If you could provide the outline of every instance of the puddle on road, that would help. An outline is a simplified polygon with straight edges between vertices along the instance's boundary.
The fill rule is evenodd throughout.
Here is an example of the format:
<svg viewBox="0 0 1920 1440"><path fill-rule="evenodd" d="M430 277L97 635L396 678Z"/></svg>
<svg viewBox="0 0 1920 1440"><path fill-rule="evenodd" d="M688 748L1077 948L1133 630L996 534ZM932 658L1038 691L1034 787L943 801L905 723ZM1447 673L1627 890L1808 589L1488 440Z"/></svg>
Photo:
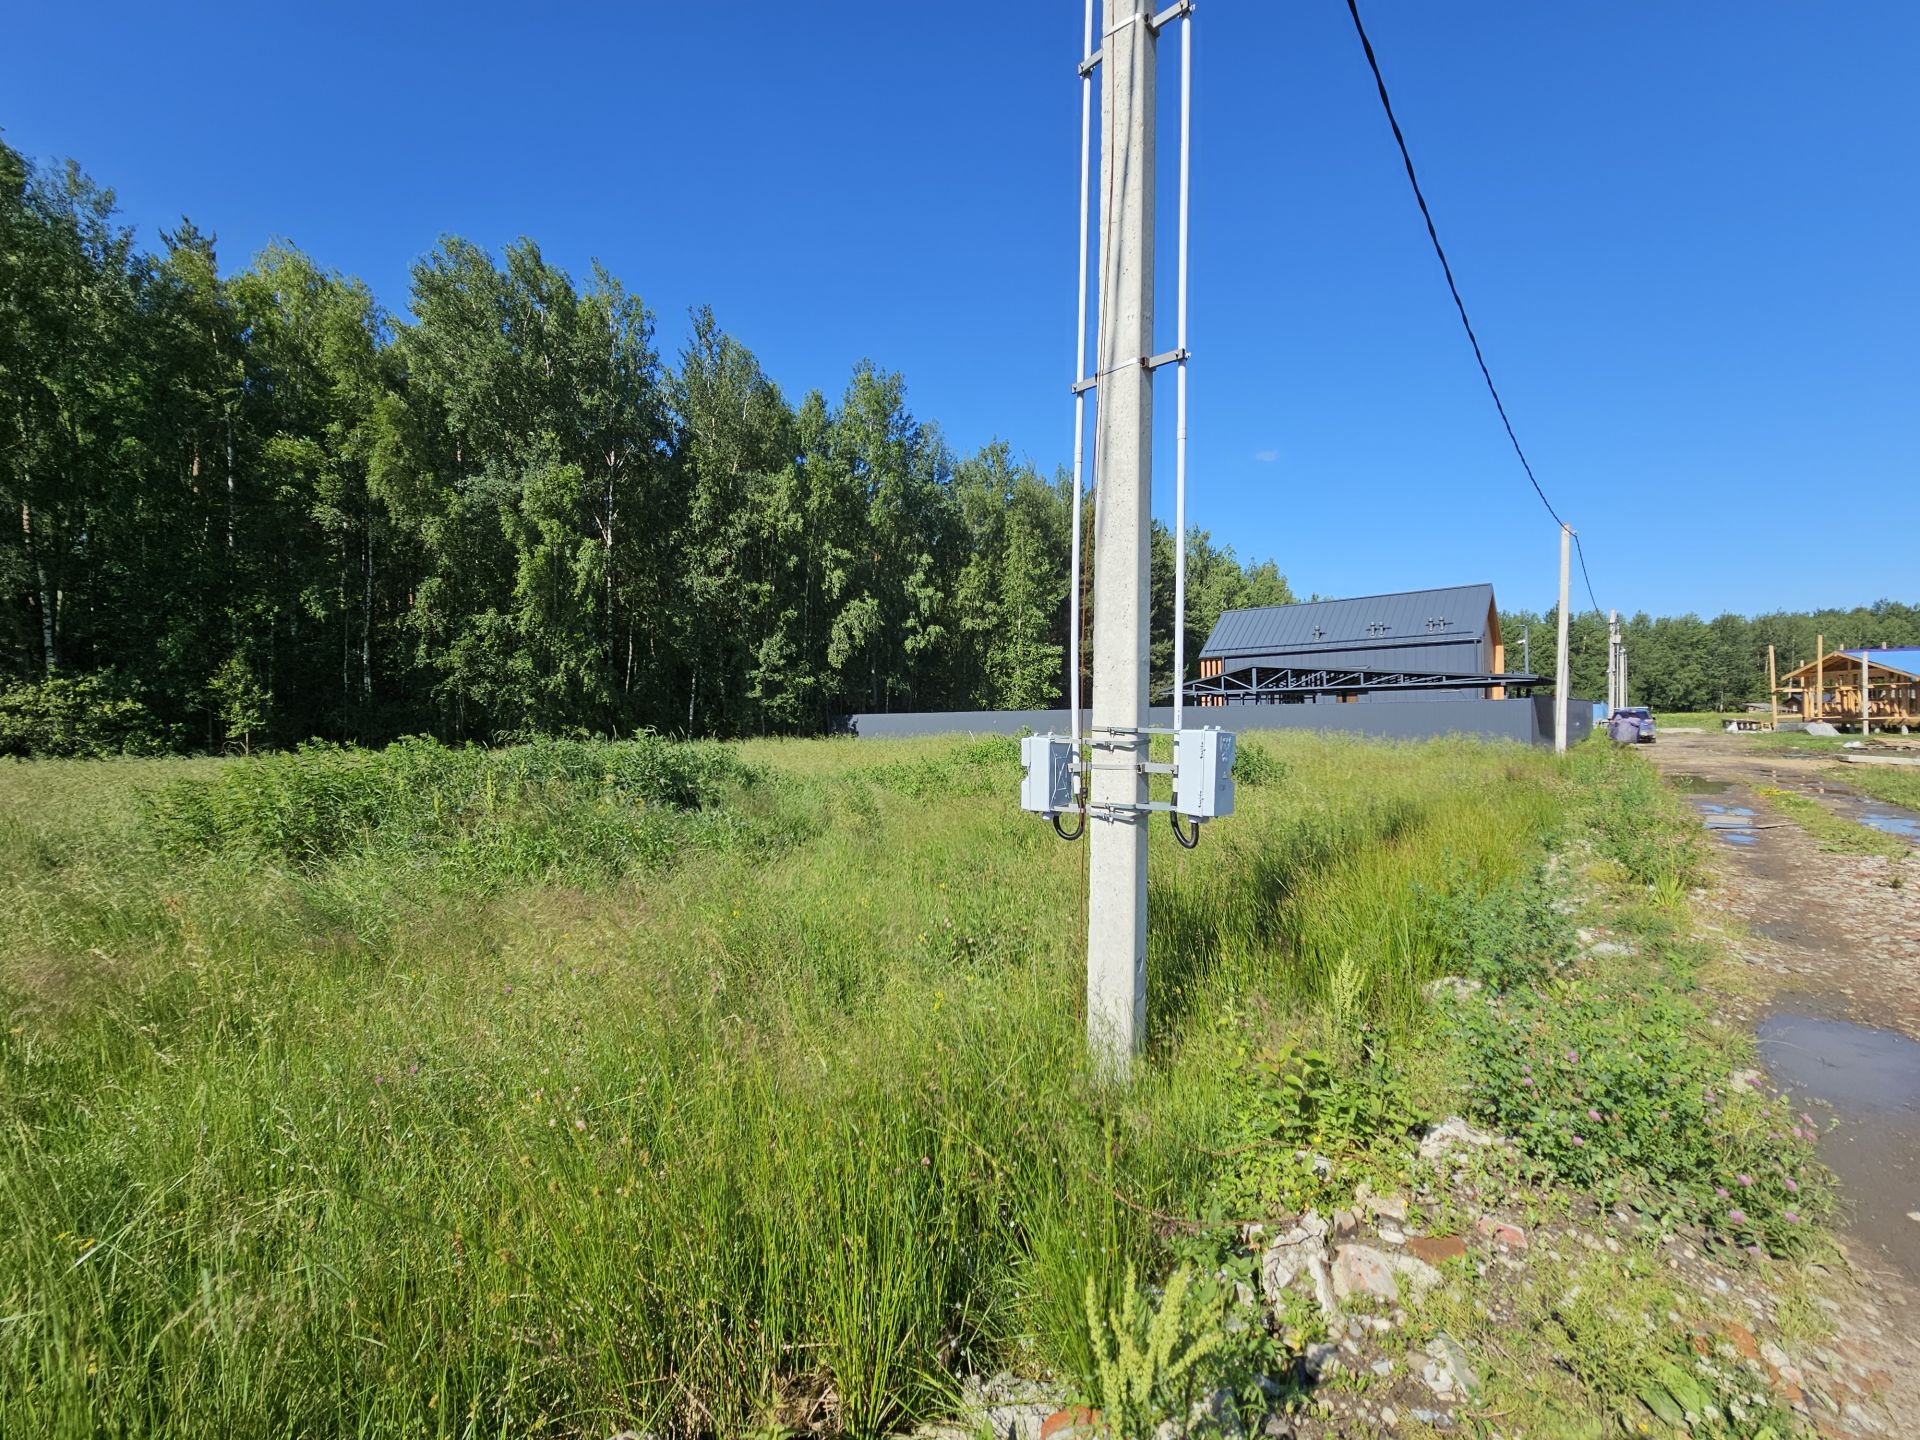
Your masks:
<svg viewBox="0 0 1920 1440"><path fill-rule="evenodd" d="M1859 823L1888 834L1920 841L1920 817L1876 808L1869 808L1858 817Z"/></svg>
<svg viewBox="0 0 1920 1440"><path fill-rule="evenodd" d="M1690 802L1699 814L1706 829L1728 844L1749 847L1757 844L1757 836L1751 824L1757 813L1752 807L1728 805L1695 798L1700 793L1713 794L1724 793L1729 787L1729 782L1707 780L1697 776L1677 777L1692 783L1681 787L1690 797Z"/></svg>
<svg viewBox="0 0 1920 1440"><path fill-rule="evenodd" d="M1684 794L1723 794L1730 788L1730 781L1712 779L1696 774L1676 772L1667 777L1674 788Z"/></svg>
<svg viewBox="0 0 1920 1440"><path fill-rule="evenodd" d="M1899 1032L1867 1027L1798 1010L1780 1010L1770 1015L1757 1027L1761 1059L1771 1077L1800 1102L1810 1100L1830 1107L1837 1124L1820 1139L1820 1156L1840 1178L1853 1232L1882 1252L1871 1263L1900 1267L1911 1281L1920 1282L1920 1226L1906 1216L1920 1206L1920 1043Z"/></svg>

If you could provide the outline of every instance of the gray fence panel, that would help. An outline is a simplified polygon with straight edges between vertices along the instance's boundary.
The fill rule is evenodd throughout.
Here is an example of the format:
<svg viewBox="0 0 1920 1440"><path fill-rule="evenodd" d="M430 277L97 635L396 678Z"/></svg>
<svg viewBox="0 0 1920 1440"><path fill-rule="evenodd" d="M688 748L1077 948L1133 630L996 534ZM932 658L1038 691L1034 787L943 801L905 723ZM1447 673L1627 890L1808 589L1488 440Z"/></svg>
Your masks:
<svg viewBox="0 0 1920 1440"><path fill-rule="evenodd" d="M1187 723L1233 730L1299 730L1351 734L1394 740L1426 740L1454 734L1551 745L1553 733L1553 700L1549 695L1499 700L1472 698L1396 699L1389 705L1362 701L1349 704L1188 706ZM844 732L863 738L901 738L953 734L1008 734L1067 730L1070 712L1063 710L910 712L852 715L841 724ZM1569 743L1584 739L1592 727L1592 701L1569 700ZM1155 707L1150 724L1171 725L1171 707Z"/></svg>

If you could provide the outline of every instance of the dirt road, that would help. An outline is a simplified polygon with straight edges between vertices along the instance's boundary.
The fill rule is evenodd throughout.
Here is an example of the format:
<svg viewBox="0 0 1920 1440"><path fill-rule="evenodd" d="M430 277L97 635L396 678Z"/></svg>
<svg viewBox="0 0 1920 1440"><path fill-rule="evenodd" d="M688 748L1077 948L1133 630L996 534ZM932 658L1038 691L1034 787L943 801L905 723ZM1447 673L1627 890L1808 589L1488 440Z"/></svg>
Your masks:
<svg viewBox="0 0 1920 1440"><path fill-rule="evenodd" d="M1866 1305L1893 1323L1870 1320L1855 1339L1906 1363L1907 1379L1885 1398L1896 1415L1920 1425L1920 1377L1915 1377L1913 1343L1920 1338L1920 851L1899 859L1838 853L1825 848L1764 795L1770 789L1806 796L1836 816L1857 821L1870 807L1884 824L1888 808L1849 791L1832 755L1764 749L1738 735L1668 733L1652 749L1651 758L1697 810L1709 831L1717 882L1707 898L1756 982L1757 1003L1742 1018L1755 1025L1768 1074L1833 1126L1822 1139L1822 1156L1840 1177L1846 1210L1842 1234Z"/></svg>
<svg viewBox="0 0 1920 1440"><path fill-rule="evenodd" d="M1896 862L1881 857L1831 853L1770 805L1758 791L1773 788L1807 796L1842 818L1854 820L1867 811L1892 812L1892 806L1866 804L1848 789L1832 754L1800 754L1758 750L1750 737L1720 734L1665 734L1647 753L1685 791L1714 832L1716 859L1722 882L1714 901L1748 928L1778 980L1774 988L1818 998L1827 1016L1900 1033L1920 1043L1920 856ZM1920 1249L1920 1225L1913 1225L1914 1248ZM1920 1208L1919 1192L1905 1208Z"/></svg>

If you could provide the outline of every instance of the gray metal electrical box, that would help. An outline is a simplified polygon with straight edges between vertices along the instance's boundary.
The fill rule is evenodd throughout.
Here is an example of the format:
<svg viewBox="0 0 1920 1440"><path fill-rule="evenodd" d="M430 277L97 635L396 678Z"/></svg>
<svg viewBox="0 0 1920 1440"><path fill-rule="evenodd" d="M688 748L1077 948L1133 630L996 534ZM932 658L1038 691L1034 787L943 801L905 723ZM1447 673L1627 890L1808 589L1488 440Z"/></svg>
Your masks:
<svg viewBox="0 0 1920 1440"><path fill-rule="evenodd" d="M1072 809L1074 804L1074 744L1071 737L1054 734L1042 734L1021 737L1021 756L1024 769L1021 787L1021 808L1026 811L1052 816Z"/></svg>
<svg viewBox="0 0 1920 1440"><path fill-rule="evenodd" d="M1174 808L1178 813L1196 818L1215 818L1233 814L1234 795L1232 773L1235 751L1235 735L1215 729L1183 729L1176 733L1174 758L1176 766Z"/></svg>

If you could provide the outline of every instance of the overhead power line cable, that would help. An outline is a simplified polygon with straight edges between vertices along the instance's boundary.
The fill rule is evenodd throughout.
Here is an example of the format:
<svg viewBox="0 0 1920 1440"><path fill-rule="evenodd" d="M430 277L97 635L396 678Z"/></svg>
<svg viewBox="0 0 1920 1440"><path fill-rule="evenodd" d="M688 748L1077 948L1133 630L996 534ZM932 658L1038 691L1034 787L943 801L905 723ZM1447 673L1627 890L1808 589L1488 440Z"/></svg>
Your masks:
<svg viewBox="0 0 1920 1440"><path fill-rule="evenodd" d="M1536 495L1556 524L1567 526L1542 487L1520 443L1486 361L1437 230L1388 91L1372 42L1366 31L1355 0L1345 1L1377 87L1378 95L1401 156L1407 176L1460 319L1486 385L1516 455ZM1582 576L1595 610L1599 609L1588 572L1583 550L1576 531L1573 536L1579 553Z"/></svg>
<svg viewBox="0 0 1920 1440"><path fill-rule="evenodd" d="M1588 591L1591 605L1596 612L1600 611L1588 571L1584 553L1584 548L1578 532L1574 530L1573 535L1575 550L1580 566L1584 585Z"/></svg>

